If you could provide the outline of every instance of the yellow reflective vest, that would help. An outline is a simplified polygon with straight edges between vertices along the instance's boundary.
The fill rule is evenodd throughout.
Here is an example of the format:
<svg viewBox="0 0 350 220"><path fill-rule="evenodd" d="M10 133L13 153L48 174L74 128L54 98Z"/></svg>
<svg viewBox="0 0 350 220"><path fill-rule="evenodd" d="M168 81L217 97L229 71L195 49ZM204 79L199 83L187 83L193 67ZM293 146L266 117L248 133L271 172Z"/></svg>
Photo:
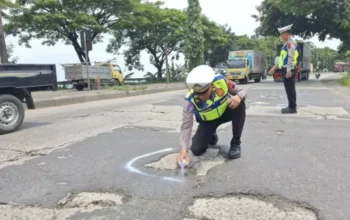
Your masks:
<svg viewBox="0 0 350 220"><path fill-rule="evenodd" d="M287 46L288 42L284 44L281 50L280 56L279 59L279 64L278 66L281 70L281 68L286 67L286 66L288 63L288 48ZM299 52L298 51L299 47L300 46L296 45L294 55L294 60L293 62L294 66L297 65L297 60L299 56Z"/></svg>
<svg viewBox="0 0 350 220"><path fill-rule="evenodd" d="M213 94L213 98L208 100L205 102L200 101L196 96L192 90L189 91L185 98L187 101L191 102L194 106L194 114L198 122L199 121L211 121L217 119L223 115L226 110L228 106L227 100L229 96L229 91L227 83L225 77L221 75L217 75L213 81L214 89Z"/></svg>

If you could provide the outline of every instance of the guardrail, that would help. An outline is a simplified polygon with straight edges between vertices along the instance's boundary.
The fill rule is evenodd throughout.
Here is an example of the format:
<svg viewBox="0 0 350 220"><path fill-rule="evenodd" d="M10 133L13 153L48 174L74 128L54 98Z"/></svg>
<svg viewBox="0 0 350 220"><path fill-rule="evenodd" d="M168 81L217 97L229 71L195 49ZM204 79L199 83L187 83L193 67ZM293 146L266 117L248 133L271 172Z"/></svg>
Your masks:
<svg viewBox="0 0 350 220"><path fill-rule="evenodd" d="M164 78L160 79L148 78L126 78L128 79L124 79L124 84L134 84L149 83L153 83L166 82L166 79ZM72 81L68 81L69 80L65 81L58 81L58 86L63 87L71 86L72 85Z"/></svg>

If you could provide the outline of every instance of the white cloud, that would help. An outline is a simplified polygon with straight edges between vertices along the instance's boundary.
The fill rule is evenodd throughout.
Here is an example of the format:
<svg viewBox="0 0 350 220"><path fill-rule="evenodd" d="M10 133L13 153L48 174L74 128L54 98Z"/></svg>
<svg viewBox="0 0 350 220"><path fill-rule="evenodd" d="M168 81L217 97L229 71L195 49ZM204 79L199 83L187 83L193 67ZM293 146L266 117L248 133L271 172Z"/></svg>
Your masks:
<svg viewBox="0 0 350 220"><path fill-rule="evenodd" d="M256 0L240 1L239 4L231 0L201 0L202 13L206 14L210 19L220 24L228 24L236 34L240 35L244 34L253 35L255 28L259 26L251 16L252 14L256 13L255 7L260 4L263 0ZM69 63L74 63L79 62L78 58L72 46L61 43L57 43L54 47L42 46L40 40L35 40L31 41L32 49L25 48L24 46L16 46L13 54L19 58L19 63L51 63L56 65L59 81L64 80L64 75L63 70L60 64ZM125 68L123 56L116 56L106 52L106 47L108 43L108 35L103 42L93 46L93 51L90 53L91 61L101 61L110 59L116 57L123 71ZM165 7L183 9L187 7L187 0L165 0ZM310 40L315 43L318 47L323 47L327 46L336 49L340 42L339 40L327 40L324 42L319 42L315 36ZM156 71L155 67L149 63L149 57L144 51L141 58L142 62L145 66L145 71L154 72ZM10 36L6 39L9 44L11 42L17 45L17 38L11 37ZM135 71L134 77L143 77L143 73Z"/></svg>

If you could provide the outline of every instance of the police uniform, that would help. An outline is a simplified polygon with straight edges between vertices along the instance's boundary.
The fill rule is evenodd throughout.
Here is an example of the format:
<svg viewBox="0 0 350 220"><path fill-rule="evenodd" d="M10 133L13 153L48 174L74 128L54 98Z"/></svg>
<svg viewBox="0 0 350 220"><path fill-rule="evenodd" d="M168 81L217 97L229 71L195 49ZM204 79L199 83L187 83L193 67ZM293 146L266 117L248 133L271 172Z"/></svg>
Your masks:
<svg viewBox="0 0 350 220"><path fill-rule="evenodd" d="M190 90L185 97L186 102L183 109L182 125L180 131L180 143L181 149L186 149L189 147L195 156L199 156L205 152L209 145L215 145L217 141L216 129L222 124L227 122L232 121L232 127L233 137L230 144L230 150L228 154L228 159L234 159L239 158L241 154L240 147L241 141L240 139L245 121L246 114L245 109L246 92L240 88L233 82L229 80L229 81L221 74L216 75L213 69L206 65L202 65L193 69L186 79L186 83ZM237 95L242 99L240 105L234 109L229 108L227 101L230 97ZM201 101L196 94L207 91L208 88L212 89L209 100L205 101ZM193 116L199 124L196 132L192 139L192 143L191 148L190 143L192 134L193 120ZM214 85L210 88L211 83Z"/></svg>
<svg viewBox="0 0 350 220"><path fill-rule="evenodd" d="M288 100L288 107L281 110L282 113L297 113L296 108L297 106L296 101L295 76L295 67L297 63L297 59L299 55L298 50L298 46L296 42L295 42L293 38L290 38L283 46L280 54L278 68L281 69L282 74L284 83L284 85ZM287 26L282 28L278 28L279 33L282 34L282 33L290 30L293 25L289 25ZM292 74L291 78L286 78L286 74L289 72L293 73Z"/></svg>

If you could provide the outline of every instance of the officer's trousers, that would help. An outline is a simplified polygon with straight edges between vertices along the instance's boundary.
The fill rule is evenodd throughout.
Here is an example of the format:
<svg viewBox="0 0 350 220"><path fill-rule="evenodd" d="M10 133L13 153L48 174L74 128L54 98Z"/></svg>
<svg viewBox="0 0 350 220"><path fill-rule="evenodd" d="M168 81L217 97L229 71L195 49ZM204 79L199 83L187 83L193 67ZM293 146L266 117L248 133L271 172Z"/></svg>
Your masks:
<svg viewBox="0 0 350 220"><path fill-rule="evenodd" d="M231 142L235 139L240 139L243 129L245 121L246 115L246 107L244 102L242 101L239 106L235 109L230 109L229 106L221 117L215 120L206 122L199 122L198 128L195 134L192 139L191 152L196 156L203 154L207 149L212 139L213 135L216 131L216 130L220 125L230 121L232 122L232 132L233 136Z"/></svg>
<svg viewBox="0 0 350 220"><path fill-rule="evenodd" d="M296 103L296 97L295 80L295 75L294 70L290 71L292 72L292 77L288 78L286 78L287 69L285 68L282 69L282 73L284 84L284 85L288 100L288 107L294 109L296 109L297 104Z"/></svg>

